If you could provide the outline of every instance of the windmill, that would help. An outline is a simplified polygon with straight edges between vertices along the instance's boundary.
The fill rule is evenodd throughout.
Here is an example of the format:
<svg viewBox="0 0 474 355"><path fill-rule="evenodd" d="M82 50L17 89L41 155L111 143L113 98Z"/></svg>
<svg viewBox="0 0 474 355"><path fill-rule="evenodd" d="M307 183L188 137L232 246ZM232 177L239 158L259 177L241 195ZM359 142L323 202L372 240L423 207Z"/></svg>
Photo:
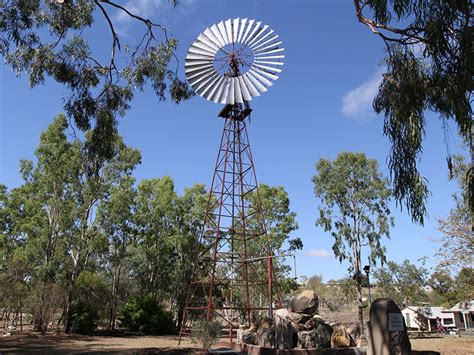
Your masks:
<svg viewBox="0 0 474 355"><path fill-rule="evenodd" d="M250 325L256 318L265 315L272 316L273 298L272 252L268 241L263 211L257 189L256 173L248 136L246 123L252 110L249 104L253 97L259 96L268 89L281 71L284 55L278 35L260 21L236 18L220 22L205 29L190 46L185 63L185 71L188 82L198 94L208 100L225 105L218 115L225 120L206 209L205 218L185 307L179 339L192 331L192 320L197 319L220 319L222 324L229 329L229 338L232 343L233 329L237 324Z"/></svg>

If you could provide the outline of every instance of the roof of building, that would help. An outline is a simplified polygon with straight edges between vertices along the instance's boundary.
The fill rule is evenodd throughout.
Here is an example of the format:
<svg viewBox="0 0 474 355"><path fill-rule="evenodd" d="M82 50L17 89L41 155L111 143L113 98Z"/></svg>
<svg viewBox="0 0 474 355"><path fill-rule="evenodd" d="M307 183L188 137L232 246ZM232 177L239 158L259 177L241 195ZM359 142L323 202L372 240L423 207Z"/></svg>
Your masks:
<svg viewBox="0 0 474 355"><path fill-rule="evenodd" d="M450 309L450 311L455 312L466 312L466 311L470 312L474 312L474 300L472 300L468 302L460 302L458 303Z"/></svg>
<svg viewBox="0 0 474 355"><path fill-rule="evenodd" d="M454 316L451 310L448 309L444 307L427 307L430 311L429 316L428 314L427 318L432 319L438 318L438 317L442 318L447 316L448 315ZM415 306L409 306L405 308L402 312L406 311L407 309L416 312L421 307Z"/></svg>

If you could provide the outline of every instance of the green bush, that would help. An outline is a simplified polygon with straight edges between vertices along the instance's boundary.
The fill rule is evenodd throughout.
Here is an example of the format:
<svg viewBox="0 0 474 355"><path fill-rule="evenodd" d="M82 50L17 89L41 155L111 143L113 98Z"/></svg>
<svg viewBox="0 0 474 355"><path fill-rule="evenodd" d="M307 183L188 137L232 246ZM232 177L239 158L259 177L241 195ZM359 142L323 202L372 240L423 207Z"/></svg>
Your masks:
<svg viewBox="0 0 474 355"><path fill-rule="evenodd" d="M203 349L207 351L209 348L218 342L220 338L222 333L221 326L218 322L212 321L202 320L194 323L192 327L192 341L195 343L200 344Z"/></svg>
<svg viewBox="0 0 474 355"><path fill-rule="evenodd" d="M74 326L74 332L82 334L90 334L94 332L97 326L99 319L99 313L98 308L94 305L88 302L84 301L79 301L75 307L73 316Z"/></svg>
<svg viewBox="0 0 474 355"><path fill-rule="evenodd" d="M148 296L138 296L129 300L122 308L122 315L120 318L122 325L129 330L136 331L140 331L147 334L174 334L176 331L173 318L170 312L165 311L161 305L154 299Z"/></svg>

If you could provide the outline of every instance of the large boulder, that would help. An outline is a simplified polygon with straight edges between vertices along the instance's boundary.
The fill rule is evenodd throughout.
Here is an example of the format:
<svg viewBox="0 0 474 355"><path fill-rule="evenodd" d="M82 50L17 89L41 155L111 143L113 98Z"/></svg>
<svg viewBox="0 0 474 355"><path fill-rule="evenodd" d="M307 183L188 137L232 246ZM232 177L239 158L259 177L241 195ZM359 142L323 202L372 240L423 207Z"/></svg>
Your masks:
<svg viewBox="0 0 474 355"><path fill-rule="evenodd" d="M310 349L314 349L319 350L329 348L331 347L331 338L333 331L332 327L321 319L319 321L315 321L314 329L310 330L300 331L298 333L298 340L297 344L299 348Z"/></svg>
<svg viewBox="0 0 474 355"><path fill-rule="evenodd" d="M290 310L293 312L307 314L314 314L318 311L319 301L318 297L314 291L310 290L304 290L293 298L290 304Z"/></svg>
<svg viewBox="0 0 474 355"><path fill-rule="evenodd" d="M275 344L275 331L276 330L267 328L259 327L259 328L256 333L256 344L262 347L269 347L273 348Z"/></svg>
<svg viewBox="0 0 474 355"><path fill-rule="evenodd" d="M351 335L348 331L345 326L341 325L338 325L334 330L331 337L331 348L338 348L353 347L355 346L355 342Z"/></svg>

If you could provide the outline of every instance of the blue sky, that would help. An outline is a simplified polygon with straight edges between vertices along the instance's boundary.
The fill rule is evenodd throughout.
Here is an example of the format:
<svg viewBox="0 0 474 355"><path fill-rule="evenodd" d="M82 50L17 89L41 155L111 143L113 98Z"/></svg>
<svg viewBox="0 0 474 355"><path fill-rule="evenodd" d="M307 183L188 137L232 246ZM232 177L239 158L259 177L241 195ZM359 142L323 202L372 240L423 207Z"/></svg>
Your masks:
<svg viewBox="0 0 474 355"><path fill-rule="evenodd" d="M360 151L378 160L382 171L388 173L386 161L390 146L387 138L382 136L383 118L372 113L371 104L383 71L383 42L357 21L351 0L312 1L182 0L176 9L163 0L128 1L132 10L170 28L180 42L178 52L181 73L187 49L197 35L207 27L223 19L241 17L256 18L271 26L284 42L286 58L281 77L268 92L252 101L253 110L249 133L259 181L272 185L283 185L288 193L300 227L295 236L302 237L305 249L297 254L297 274L305 275L323 274L325 280L344 277L348 264L341 264L333 257L331 236L315 226L318 202L314 196L311 178L315 172L314 163L321 157L333 159L341 151ZM171 175L179 191L196 182L209 184L223 122L217 115L221 106L197 97L179 105L159 101L149 89L136 95L126 116L120 119L119 128L127 144L141 150L143 159L135 174L136 180ZM0 72L0 181L11 188L21 185L19 159L32 159L40 134L62 109L62 98L66 89L50 80L41 86L29 90L25 76L19 79L3 65ZM451 195L456 189L456 183L447 180L446 151L440 120L434 114L428 114L426 137L420 166L433 195L428 202L429 217L423 227L412 224L409 215L393 206L396 227L391 230L391 240L384 240L389 260L399 261L406 259L415 262L426 255L431 266L437 245L429 239L437 235L436 218L445 216L453 205ZM98 17L99 30L85 31L95 50L105 58L109 55L110 35L102 18ZM114 18L121 34L131 43L142 34L142 29L117 14ZM451 128L447 137L450 153L459 151L455 127Z"/></svg>

